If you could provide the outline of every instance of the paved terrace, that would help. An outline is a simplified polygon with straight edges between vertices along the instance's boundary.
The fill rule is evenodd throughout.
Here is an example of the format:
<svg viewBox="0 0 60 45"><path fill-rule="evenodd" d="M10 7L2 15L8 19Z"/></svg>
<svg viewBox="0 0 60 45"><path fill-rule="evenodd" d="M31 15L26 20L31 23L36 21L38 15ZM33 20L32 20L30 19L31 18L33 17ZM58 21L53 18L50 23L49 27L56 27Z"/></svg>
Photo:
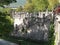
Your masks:
<svg viewBox="0 0 60 45"><path fill-rule="evenodd" d="M18 45L18 44L7 41L6 40L0 39L0 45Z"/></svg>

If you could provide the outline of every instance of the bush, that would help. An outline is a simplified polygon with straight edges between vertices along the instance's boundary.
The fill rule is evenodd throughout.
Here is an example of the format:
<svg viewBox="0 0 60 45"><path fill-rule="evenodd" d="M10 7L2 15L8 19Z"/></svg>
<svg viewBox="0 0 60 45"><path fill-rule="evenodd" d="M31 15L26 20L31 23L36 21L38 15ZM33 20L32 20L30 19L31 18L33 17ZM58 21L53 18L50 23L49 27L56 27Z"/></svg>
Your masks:
<svg viewBox="0 0 60 45"><path fill-rule="evenodd" d="M49 36L49 45L54 45L55 38L54 33L54 23L52 21L50 25Z"/></svg>
<svg viewBox="0 0 60 45"><path fill-rule="evenodd" d="M0 35L8 35L10 31L14 30L13 29L13 25L12 27L13 23L10 16L7 15L7 13L1 12L0 13Z"/></svg>

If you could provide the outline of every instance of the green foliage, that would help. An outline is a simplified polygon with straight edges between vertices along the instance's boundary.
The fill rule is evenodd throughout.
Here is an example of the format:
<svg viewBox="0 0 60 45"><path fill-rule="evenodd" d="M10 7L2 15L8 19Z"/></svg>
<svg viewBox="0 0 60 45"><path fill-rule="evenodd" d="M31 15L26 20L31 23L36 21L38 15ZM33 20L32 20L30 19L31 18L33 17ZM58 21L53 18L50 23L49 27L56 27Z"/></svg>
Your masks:
<svg viewBox="0 0 60 45"><path fill-rule="evenodd" d="M13 22L10 21L12 21L11 17L6 14L7 13L0 12L0 35L4 35L7 34L5 35L9 34L10 30L11 32L13 28L13 24L12 26Z"/></svg>
<svg viewBox="0 0 60 45"><path fill-rule="evenodd" d="M51 21L49 33L49 43L47 44L51 45L54 45L55 38L54 33L54 25Z"/></svg>
<svg viewBox="0 0 60 45"><path fill-rule="evenodd" d="M58 5L59 1L60 0L48 0L49 5L48 6L48 10L53 10L56 5Z"/></svg>
<svg viewBox="0 0 60 45"><path fill-rule="evenodd" d="M43 11L47 9L48 5L48 1L46 0L28 0L28 3L26 3L25 10L27 10L31 12L36 11Z"/></svg>
<svg viewBox="0 0 60 45"><path fill-rule="evenodd" d="M28 3L32 3L32 0L27 0Z"/></svg>
<svg viewBox="0 0 60 45"><path fill-rule="evenodd" d="M34 5L31 3L27 3L24 7L24 11L29 12L33 12L34 10Z"/></svg>
<svg viewBox="0 0 60 45"><path fill-rule="evenodd" d="M23 7L21 6L17 8L16 11L19 12L23 11Z"/></svg>
<svg viewBox="0 0 60 45"><path fill-rule="evenodd" d="M29 12L38 11L45 11L46 9L50 10L54 10L53 9L59 2L59 0L27 0L27 2L24 7L24 10Z"/></svg>
<svg viewBox="0 0 60 45"><path fill-rule="evenodd" d="M7 5L13 2L16 2L16 0L0 0L0 6Z"/></svg>
<svg viewBox="0 0 60 45"><path fill-rule="evenodd" d="M4 8L0 7L0 12L4 12L5 13L10 14L11 8Z"/></svg>
<svg viewBox="0 0 60 45"><path fill-rule="evenodd" d="M2 12L9 14L10 14L11 8L3 8L4 11Z"/></svg>
<svg viewBox="0 0 60 45"><path fill-rule="evenodd" d="M38 11L42 11L46 10L48 5L48 1L46 0L37 0L39 1L35 0L31 0L33 1L35 5L35 10ZM34 2L34 1L35 1L36 2Z"/></svg>

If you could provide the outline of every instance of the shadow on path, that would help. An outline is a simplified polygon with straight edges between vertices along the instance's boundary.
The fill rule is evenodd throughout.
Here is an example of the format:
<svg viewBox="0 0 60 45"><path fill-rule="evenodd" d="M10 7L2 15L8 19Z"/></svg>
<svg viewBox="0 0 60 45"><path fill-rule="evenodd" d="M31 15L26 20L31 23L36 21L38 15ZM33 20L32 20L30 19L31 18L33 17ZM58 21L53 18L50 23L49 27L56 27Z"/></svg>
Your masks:
<svg viewBox="0 0 60 45"><path fill-rule="evenodd" d="M0 39L0 45L18 45L18 44L7 41L6 41L2 39Z"/></svg>

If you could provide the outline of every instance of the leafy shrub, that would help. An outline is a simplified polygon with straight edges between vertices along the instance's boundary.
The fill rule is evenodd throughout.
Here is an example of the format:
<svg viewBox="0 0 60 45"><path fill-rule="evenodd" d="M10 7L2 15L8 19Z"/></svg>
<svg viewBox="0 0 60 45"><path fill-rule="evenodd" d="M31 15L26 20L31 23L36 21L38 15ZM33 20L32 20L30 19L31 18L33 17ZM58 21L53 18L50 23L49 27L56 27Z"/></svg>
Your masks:
<svg viewBox="0 0 60 45"><path fill-rule="evenodd" d="M8 13L0 12L0 35L5 35L9 34L9 32L13 30L13 21L11 17L6 14Z"/></svg>
<svg viewBox="0 0 60 45"><path fill-rule="evenodd" d="M49 44L47 45L54 45L55 38L54 33L54 23L52 21L50 25L49 36Z"/></svg>

